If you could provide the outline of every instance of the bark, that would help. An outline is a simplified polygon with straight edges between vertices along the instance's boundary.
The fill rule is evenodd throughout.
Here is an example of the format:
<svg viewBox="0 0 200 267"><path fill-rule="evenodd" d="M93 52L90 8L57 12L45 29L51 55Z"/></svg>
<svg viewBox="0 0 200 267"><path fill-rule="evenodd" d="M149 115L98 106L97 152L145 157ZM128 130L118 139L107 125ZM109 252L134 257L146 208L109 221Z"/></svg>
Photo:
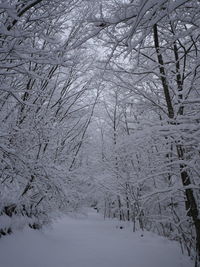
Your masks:
<svg viewBox="0 0 200 267"><path fill-rule="evenodd" d="M160 51L160 47L158 35L157 25L156 24L153 26L154 38L154 42L157 55L157 57L159 65L160 78L162 83L163 88L166 102L167 103L168 113L168 117L171 119L175 118L174 117L174 110L171 99L170 94L169 88L166 76L166 73L164 65L164 61L162 55Z"/></svg>

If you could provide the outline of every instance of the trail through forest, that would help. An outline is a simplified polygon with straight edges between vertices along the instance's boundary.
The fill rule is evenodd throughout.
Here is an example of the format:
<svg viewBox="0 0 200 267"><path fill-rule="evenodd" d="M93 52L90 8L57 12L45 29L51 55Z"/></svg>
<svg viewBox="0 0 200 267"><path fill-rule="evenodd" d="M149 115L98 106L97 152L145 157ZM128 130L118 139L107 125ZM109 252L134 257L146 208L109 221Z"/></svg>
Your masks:
<svg viewBox="0 0 200 267"><path fill-rule="evenodd" d="M126 226L121 230L119 222L112 220L104 220L101 215L93 211L89 210L87 217L83 215L76 218L68 217L63 218L54 223L52 227L41 231L27 230L13 234L2 239L0 245L0 267L152 267L189 267L193 265L187 258L182 255L180 249L176 243L148 232L144 232L142 237L142 232L132 233L129 227Z"/></svg>

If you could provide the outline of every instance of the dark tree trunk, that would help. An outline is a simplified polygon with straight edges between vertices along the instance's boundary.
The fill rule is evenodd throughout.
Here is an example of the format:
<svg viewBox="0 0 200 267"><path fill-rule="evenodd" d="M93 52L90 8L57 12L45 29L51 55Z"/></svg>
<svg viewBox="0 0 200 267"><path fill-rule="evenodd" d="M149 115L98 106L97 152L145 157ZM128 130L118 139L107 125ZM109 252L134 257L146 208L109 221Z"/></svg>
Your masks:
<svg viewBox="0 0 200 267"><path fill-rule="evenodd" d="M186 188L191 185L191 180L184 164L180 164L180 172L182 184L186 187L185 192L186 199L185 204L186 210L189 212L186 214L192 218L196 234L196 251L197 255L196 260L196 266L199 266L200 262L200 220L198 217L199 213L197 203L195 198L194 193L192 188ZM165 69L165 65L160 49L157 25L155 24L153 27L153 35L155 48L159 65L160 78L162 83L163 89L168 110L168 117L173 120L174 116L174 110L171 99ZM176 45L174 45L174 52L176 63L176 74L179 98L180 102L182 99L182 90L183 90L179 71L180 67L179 64L178 51ZM185 153L184 149L182 145L176 145L179 160L185 160ZM179 115L183 115L183 106L179 110Z"/></svg>

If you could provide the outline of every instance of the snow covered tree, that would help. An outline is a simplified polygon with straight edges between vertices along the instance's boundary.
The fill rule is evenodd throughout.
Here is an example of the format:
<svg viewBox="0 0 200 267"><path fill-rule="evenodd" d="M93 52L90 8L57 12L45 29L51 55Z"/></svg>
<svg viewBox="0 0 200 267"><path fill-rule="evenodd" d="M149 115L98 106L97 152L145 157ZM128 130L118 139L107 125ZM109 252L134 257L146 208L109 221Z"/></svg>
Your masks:
<svg viewBox="0 0 200 267"><path fill-rule="evenodd" d="M197 262L199 262L200 248L199 201L198 192L199 194L198 169L199 157L198 153L199 145L199 109L200 105L198 89L199 79L198 71L199 67L199 1L149 1L101 1L98 14L90 16L90 21L96 28L100 29L98 36L100 42L104 44L107 57L104 61L104 68L106 72L113 73L113 86L123 89L126 97L134 98L136 105L144 108L143 113L149 112L149 122L145 122L155 129L157 138L162 143L158 145L154 142L154 150L163 145L162 163L165 169L154 166L152 175L156 176L161 171L163 177L168 176L168 187L173 180L173 190L178 192L181 185L182 194L179 194L179 203L185 202L185 210L183 204L175 209L174 198L169 206L173 208L173 215L183 226L185 230L189 226L184 224L186 220L192 226L196 236L193 242L193 248L197 253ZM191 232L185 234L183 229L183 239L193 239ZM171 173L175 173L175 179ZM146 157L149 152L145 151Z"/></svg>
<svg viewBox="0 0 200 267"><path fill-rule="evenodd" d="M61 209L70 209L75 206L70 199L73 195L76 178L72 180L73 186L69 184L73 176L71 168L77 161L81 146L85 139L87 129L91 119L97 96L93 95L92 81L93 73L90 67L92 58L86 48L75 45L80 36L84 36L84 29L82 21L82 15L84 18L85 10L80 1L62 1L54 0L49 5L49 1L8 1L0 4L1 12L1 49L0 53L1 61L0 110L1 109L0 176L1 196L0 194L1 231L2 235L14 229L19 224L28 224L34 228L38 228L44 223L49 221L52 212ZM80 15L78 20L73 19L77 13Z"/></svg>

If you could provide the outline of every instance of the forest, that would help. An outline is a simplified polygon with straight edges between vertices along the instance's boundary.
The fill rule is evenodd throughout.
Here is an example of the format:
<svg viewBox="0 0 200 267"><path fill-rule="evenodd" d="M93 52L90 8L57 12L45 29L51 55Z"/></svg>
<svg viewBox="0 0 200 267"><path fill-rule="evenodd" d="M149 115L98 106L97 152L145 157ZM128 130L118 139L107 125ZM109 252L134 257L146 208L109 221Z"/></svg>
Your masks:
<svg viewBox="0 0 200 267"><path fill-rule="evenodd" d="M28 226L33 229L39 229L48 224L62 213L77 212L86 206L95 208L106 218L116 218L120 221L126 221L132 224L133 231L146 230L175 241L179 243L183 254L187 255L193 260L195 267L200 267L200 22L200 0L0 0L0 242L4 237Z"/></svg>

